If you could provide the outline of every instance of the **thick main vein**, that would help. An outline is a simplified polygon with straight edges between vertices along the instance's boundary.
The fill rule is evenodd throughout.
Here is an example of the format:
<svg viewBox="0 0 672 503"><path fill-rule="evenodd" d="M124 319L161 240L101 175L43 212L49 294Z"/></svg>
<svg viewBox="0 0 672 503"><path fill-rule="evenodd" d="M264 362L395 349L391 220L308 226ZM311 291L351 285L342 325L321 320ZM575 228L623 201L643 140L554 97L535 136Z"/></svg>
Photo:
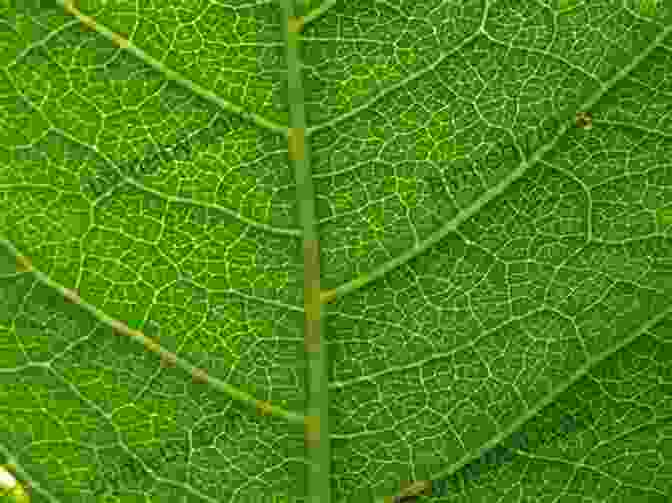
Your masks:
<svg viewBox="0 0 672 503"><path fill-rule="evenodd" d="M301 56L300 52L302 21L298 15L295 0L280 0L285 36L285 53L287 69L290 128L288 148L288 156L295 171L298 217L299 225L303 234L304 280L304 333L306 360L307 406L305 429L305 441L307 453L306 481L307 497L310 503L331 503L331 462L329 430L328 368L327 345L323 338L323 323L320 282L321 278L319 238L316 211L316 201L311 166L310 144L306 137L306 116Z"/></svg>
<svg viewBox="0 0 672 503"><path fill-rule="evenodd" d="M570 122L565 122L559 126L552 140L539 146L529 158L522 159L518 167L511 172L496 185L485 192L470 205L458 212L458 214L436 231L417 245L398 256L388 261L372 271L321 294L323 302L328 302L357 290L380 278L400 266L408 262L426 251L439 242L450 233L455 231L463 223L478 213L488 204L503 194L512 184L518 180L543 158L546 154L552 150L572 126ZM584 111L592 109L605 95L627 76L657 48L661 46L665 39L672 31L672 25L665 28L646 49L639 53L629 64L625 66L610 79L602 85L583 103L579 106L579 110Z"/></svg>

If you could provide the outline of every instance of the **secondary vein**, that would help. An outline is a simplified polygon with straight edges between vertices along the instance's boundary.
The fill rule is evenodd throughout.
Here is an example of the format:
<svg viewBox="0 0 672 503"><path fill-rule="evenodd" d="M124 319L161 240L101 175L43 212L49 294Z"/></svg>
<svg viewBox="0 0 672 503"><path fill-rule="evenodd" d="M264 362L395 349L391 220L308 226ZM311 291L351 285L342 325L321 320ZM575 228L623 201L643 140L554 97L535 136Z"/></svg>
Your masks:
<svg viewBox="0 0 672 503"><path fill-rule="evenodd" d="M29 98L21 93L18 88L14 86L16 91L30 107L44 117L45 121L50 124L50 130L63 138L90 149L102 158L118 175L122 183L130 185L141 191L152 194L172 203L187 204L194 206L212 209L223 213L245 224L272 234L298 237L302 235L300 229L278 227L254 220L226 207L217 204L171 195L149 187L126 175L117 164L95 146L81 141L67 132L55 126ZM100 198L109 196L113 190L109 190ZM4 70L10 81L13 85L10 73Z"/></svg>
<svg viewBox="0 0 672 503"><path fill-rule="evenodd" d="M433 480L448 478L466 465L482 456L486 452L495 447L515 432L549 405L573 384L588 374L592 369L612 355L629 345L672 313L672 304L669 304L666 308L646 321L621 341L613 346L608 347L581 366L563 383L553 390L525 413L496 435L476 449L469 452L446 469L432 476ZM408 490L397 494L398 499L416 494ZM423 481L421 489L425 489L429 481Z"/></svg>
<svg viewBox="0 0 672 503"><path fill-rule="evenodd" d="M469 206L463 209L454 217L442 227L416 246L383 264L369 273L347 282L334 289L322 293L322 299L325 303L353 292L376 280L421 254L439 242L450 233L455 231L460 225L476 214L484 207L505 192L513 183L519 179L547 154L571 128L570 122L565 122L559 126L557 131L552 140L539 146L529 158L522 160L517 168L511 172L496 185L484 193ZM611 78L601 86L583 103L579 106L579 110L591 110L612 88L626 77L659 46L672 31L672 25L664 29L645 50L641 52Z"/></svg>
<svg viewBox="0 0 672 503"><path fill-rule="evenodd" d="M23 254L8 240L0 237L0 245L4 246L17 261L25 264L23 272L30 273L42 284L58 292L71 303L78 305L104 324L110 327L117 333L128 337L141 344L148 350L161 357L161 361L179 367L191 375L196 382L204 383L240 402L252 407L263 414L280 417L294 424L304 424L305 420L304 416L260 400L195 366L189 362L164 348L156 341L140 331L132 329L120 321L115 319L93 305L82 300L77 293L65 287L54 280L25 260Z"/></svg>
<svg viewBox="0 0 672 503"><path fill-rule="evenodd" d="M287 136L287 127L260 115L246 110L242 107L222 98L212 91L185 77L162 62L153 57L135 45L129 40L90 17L84 14L74 6L72 0L56 0L56 3L63 7L68 12L89 28L97 32L113 42L117 46L132 53L139 59L163 74L167 78L206 100L229 112L236 114L271 132Z"/></svg>

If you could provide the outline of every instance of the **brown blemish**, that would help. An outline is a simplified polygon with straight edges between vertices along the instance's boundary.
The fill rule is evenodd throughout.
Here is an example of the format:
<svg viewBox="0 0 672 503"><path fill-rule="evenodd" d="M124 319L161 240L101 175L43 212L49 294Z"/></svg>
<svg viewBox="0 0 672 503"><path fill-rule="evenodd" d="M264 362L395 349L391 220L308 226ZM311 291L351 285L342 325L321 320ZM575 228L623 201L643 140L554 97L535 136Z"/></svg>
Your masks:
<svg viewBox="0 0 672 503"><path fill-rule="evenodd" d="M592 129L592 114L589 112L578 112L576 115L576 127L583 129Z"/></svg>
<svg viewBox="0 0 672 503"><path fill-rule="evenodd" d="M96 31L96 24L95 20L91 17L83 14L78 8L74 1L70 0L66 0L64 4L65 11L78 18L82 24L81 26L83 30L88 31Z"/></svg>
<svg viewBox="0 0 672 503"><path fill-rule="evenodd" d="M305 352L310 353L319 353L321 349L320 336L320 320L312 320L306 319L305 326L305 334L304 338Z"/></svg>
<svg viewBox="0 0 672 503"><path fill-rule="evenodd" d="M116 320L112 320L111 325L115 335L128 335L128 327L122 323Z"/></svg>
<svg viewBox="0 0 672 503"><path fill-rule="evenodd" d="M207 383L208 380L208 376L206 371L202 369L198 368L197 368L192 371L192 381L196 384L203 384Z"/></svg>
<svg viewBox="0 0 672 503"><path fill-rule="evenodd" d="M144 346L150 351L155 353L159 353L160 351L160 346L157 339L151 337L145 336L144 335L143 341ZM139 333L132 333L132 335L143 335L141 332L137 332Z"/></svg>
<svg viewBox="0 0 672 503"><path fill-rule="evenodd" d="M72 0L65 0L64 3L64 7L66 11L67 12L71 14L75 15L80 11L78 11L74 1Z"/></svg>
<svg viewBox="0 0 672 503"><path fill-rule="evenodd" d="M28 272L32 271L32 262L30 258L26 256L17 256L16 261L16 266L17 272L22 273Z"/></svg>
<svg viewBox="0 0 672 503"><path fill-rule="evenodd" d="M306 416L305 421L305 442L307 448L318 448L320 441L320 418L317 416Z"/></svg>
<svg viewBox="0 0 672 503"><path fill-rule="evenodd" d="M289 18L288 25L288 31L291 33L298 33L302 30L304 21L302 17L293 17L293 16Z"/></svg>
<svg viewBox="0 0 672 503"><path fill-rule="evenodd" d="M259 401L257 404L257 412L262 416L270 416L272 407L270 402L268 401Z"/></svg>
<svg viewBox="0 0 672 503"><path fill-rule="evenodd" d="M336 291L332 289L333 290L330 290L322 291L320 295L320 301L323 305L324 304L328 303L334 300L336 296Z"/></svg>
<svg viewBox="0 0 672 503"><path fill-rule="evenodd" d="M79 289L65 289L64 294L65 299L67 303L77 304L81 303L81 299L79 295Z"/></svg>
<svg viewBox="0 0 672 503"><path fill-rule="evenodd" d="M85 31L96 31L97 24L95 19L82 13L74 1L70 0L66 0L64 6L66 12L78 18L81 23L81 28ZM130 45L127 34L123 34L112 33L112 39L115 44L121 48L126 48Z"/></svg>
<svg viewBox="0 0 672 503"><path fill-rule="evenodd" d="M161 357L160 366L163 368L172 368L176 366L177 362L177 358L175 354L168 352L164 352Z"/></svg>
<svg viewBox="0 0 672 503"><path fill-rule="evenodd" d="M132 329L125 324L117 320L112 320L111 325L115 334L118 335L122 335L132 337L138 337L147 339L143 332L138 330Z"/></svg>
<svg viewBox="0 0 672 503"><path fill-rule="evenodd" d="M112 35L114 43L119 47L123 49L129 48L130 44L127 34L119 34L113 33Z"/></svg>
<svg viewBox="0 0 672 503"><path fill-rule="evenodd" d="M425 495L427 496L431 495L431 490L432 486L431 481L427 480L419 481L411 482L407 481L400 484L401 492L398 496L405 497Z"/></svg>
<svg viewBox="0 0 672 503"><path fill-rule="evenodd" d="M319 251L319 244L317 240L304 240L304 300L305 322L305 350L308 352L320 352L320 327L321 305L320 274Z"/></svg>
<svg viewBox="0 0 672 503"><path fill-rule="evenodd" d="M305 155L305 130L302 128L289 128L289 156L290 160L297 161L303 160Z"/></svg>

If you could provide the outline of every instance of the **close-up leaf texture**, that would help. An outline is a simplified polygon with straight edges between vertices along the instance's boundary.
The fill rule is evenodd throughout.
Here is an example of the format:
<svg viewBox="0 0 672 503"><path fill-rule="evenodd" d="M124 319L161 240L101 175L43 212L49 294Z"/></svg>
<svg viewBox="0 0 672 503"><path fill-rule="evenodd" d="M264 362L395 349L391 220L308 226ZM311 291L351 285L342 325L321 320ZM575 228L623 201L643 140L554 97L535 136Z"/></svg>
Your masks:
<svg viewBox="0 0 672 503"><path fill-rule="evenodd" d="M660 0L0 0L0 463L14 493L1 496L15 503L369 503L426 501L434 503L670 503L672 499L672 3Z"/></svg>

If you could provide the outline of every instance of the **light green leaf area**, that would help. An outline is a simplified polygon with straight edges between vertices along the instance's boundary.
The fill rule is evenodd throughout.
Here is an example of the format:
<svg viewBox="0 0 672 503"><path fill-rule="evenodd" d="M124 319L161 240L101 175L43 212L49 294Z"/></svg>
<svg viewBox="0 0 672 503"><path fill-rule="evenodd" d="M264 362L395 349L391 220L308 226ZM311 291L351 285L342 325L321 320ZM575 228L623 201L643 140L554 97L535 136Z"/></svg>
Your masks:
<svg viewBox="0 0 672 503"><path fill-rule="evenodd" d="M305 203L288 155L289 123L305 106L307 159L314 183L321 256L321 290L330 292L322 335L328 348L331 500L319 503L377 503L404 493L405 482L433 481L429 502L669 502L672 492L672 13L666 2L371 0L293 2L308 21L302 30L300 70L305 100L295 102L281 2L262 0L155 2L80 0L76 5L90 25L65 10L65 1L27 1L0 4L0 462L13 465L32 503L306 502L308 451L301 422L255 409L239 397L242 392L303 418L309 385L304 340L304 246L297 218ZM179 359L174 366L118 330L117 322L141 332ZM214 381L202 384L186 364L205 370ZM593 127L577 127L578 113L590 113ZM114 44L112 32L133 42L127 49Z"/></svg>

